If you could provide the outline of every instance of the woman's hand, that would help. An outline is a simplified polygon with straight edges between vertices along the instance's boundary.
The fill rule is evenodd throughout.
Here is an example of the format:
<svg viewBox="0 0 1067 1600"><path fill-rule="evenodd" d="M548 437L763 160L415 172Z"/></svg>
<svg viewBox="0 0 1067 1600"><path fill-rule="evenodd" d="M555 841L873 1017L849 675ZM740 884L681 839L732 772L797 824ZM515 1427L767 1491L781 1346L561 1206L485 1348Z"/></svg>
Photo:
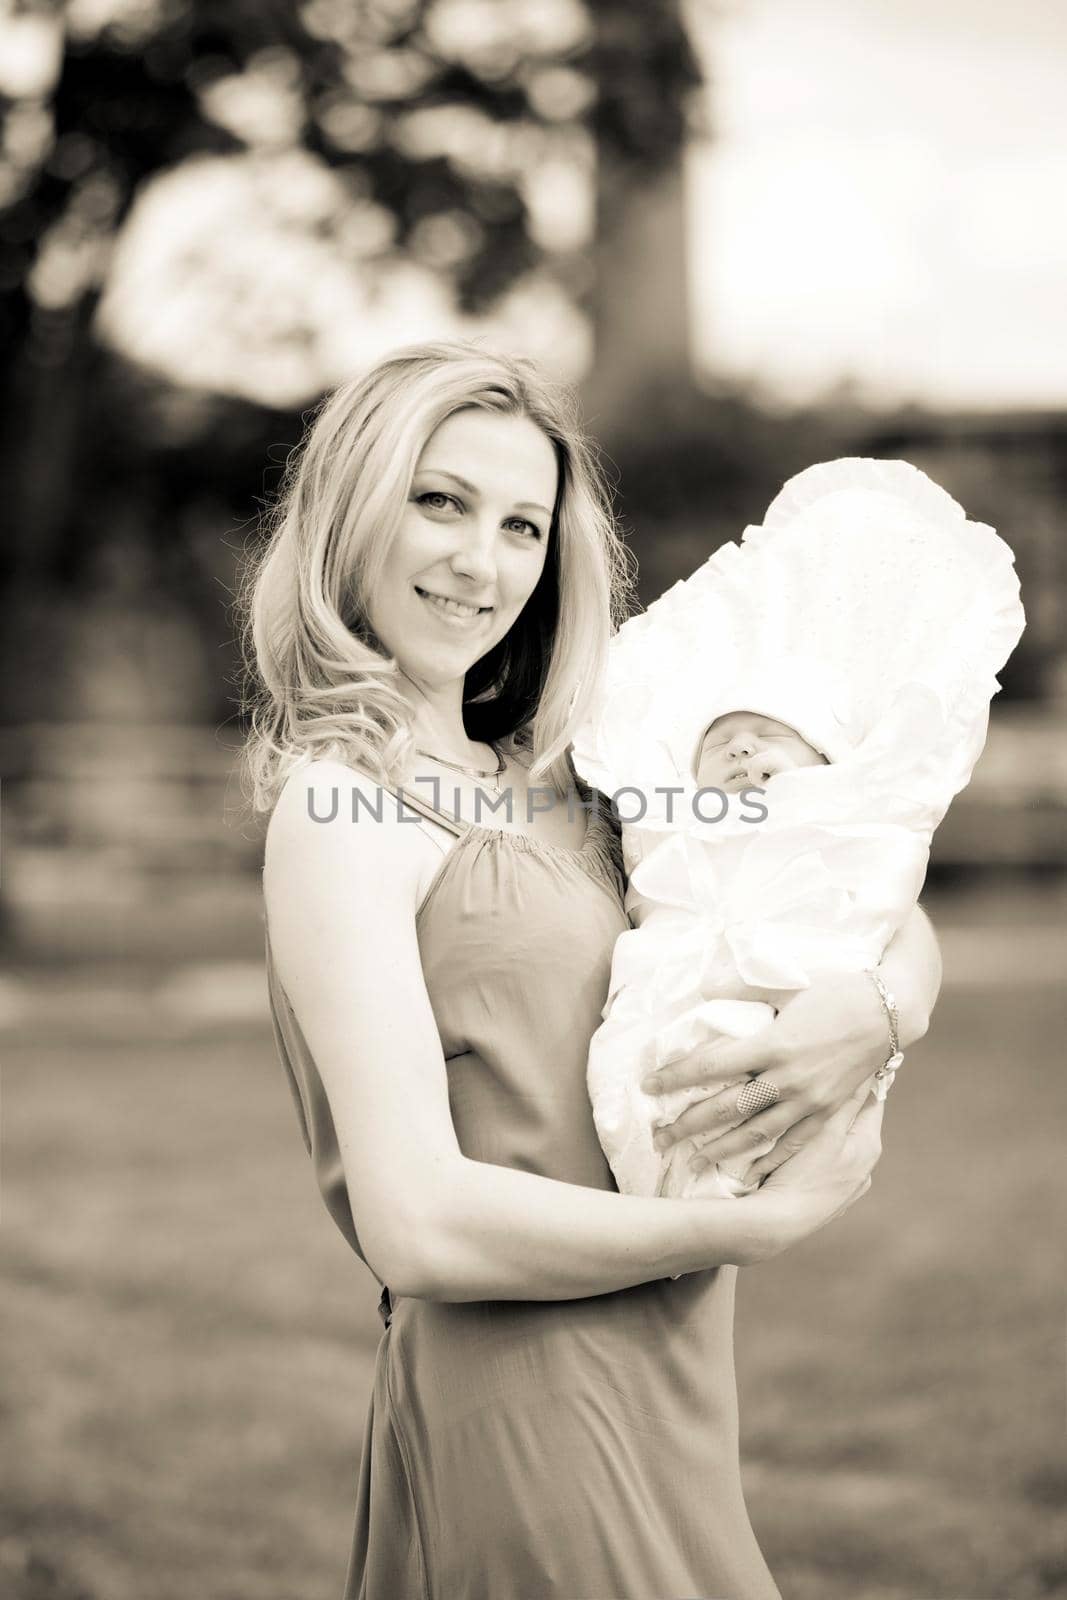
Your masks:
<svg viewBox="0 0 1067 1600"><path fill-rule="evenodd" d="M744 1175L754 1181L766 1176L798 1151L855 1092L868 1086L889 1055L889 1026L870 976L857 973L819 981L790 997L771 1026L749 1039L718 1044L661 1069L648 1084L652 1093L680 1087L725 1084L656 1135L658 1148L668 1148L680 1139L697 1135L702 1148L692 1164L744 1160L762 1154ZM879 972L899 1003L901 1045L906 1048L925 1034L941 981L941 962L936 937L922 909L916 906L887 948ZM780 1095L773 1108L744 1120L737 1112L737 1096L744 1079L765 1073Z"/></svg>
<svg viewBox="0 0 1067 1600"><path fill-rule="evenodd" d="M756 1223L756 1244L746 1258L746 1265L768 1259L813 1233L844 1212L871 1187L871 1173L881 1154L881 1128L885 1103L868 1098L864 1087L841 1107L820 1121L819 1126L755 1193L736 1202Z"/></svg>
<svg viewBox="0 0 1067 1600"><path fill-rule="evenodd" d="M761 1177L795 1153L836 1113L859 1093L861 1101L888 1052L886 1018L877 992L868 975L860 973L823 980L791 996L769 1026L750 1038L719 1043L660 1069L654 1076L655 1093L712 1082L727 1085L690 1108L655 1136L656 1147L666 1151L679 1140L696 1137L701 1150L693 1165L736 1162L781 1140L746 1176ZM745 1119L737 1108L738 1094L745 1081L759 1074L778 1090L778 1103Z"/></svg>

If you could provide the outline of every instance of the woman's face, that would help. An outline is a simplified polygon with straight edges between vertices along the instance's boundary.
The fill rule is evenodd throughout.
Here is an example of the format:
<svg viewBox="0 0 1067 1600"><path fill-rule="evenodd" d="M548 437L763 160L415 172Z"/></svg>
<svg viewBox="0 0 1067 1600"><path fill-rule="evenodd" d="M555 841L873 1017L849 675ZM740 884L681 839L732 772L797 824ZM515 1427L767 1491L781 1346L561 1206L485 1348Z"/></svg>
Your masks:
<svg viewBox="0 0 1067 1600"><path fill-rule="evenodd" d="M541 429L527 418L470 408L451 415L430 437L418 461L407 505L368 607L370 625L410 681L433 688L464 677L469 669L507 634L537 586L547 555L559 473L554 448Z"/></svg>
<svg viewBox="0 0 1067 1600"><path fill-rule="evenodd" d="M825 764L825 758L803 740L794 729L773 719L743 711L726 714L711 724L704 736L696 767L696 776L699 787L716 788L728 793L737 793L749 787L762 787L777 773L803 767Z"/></svg>

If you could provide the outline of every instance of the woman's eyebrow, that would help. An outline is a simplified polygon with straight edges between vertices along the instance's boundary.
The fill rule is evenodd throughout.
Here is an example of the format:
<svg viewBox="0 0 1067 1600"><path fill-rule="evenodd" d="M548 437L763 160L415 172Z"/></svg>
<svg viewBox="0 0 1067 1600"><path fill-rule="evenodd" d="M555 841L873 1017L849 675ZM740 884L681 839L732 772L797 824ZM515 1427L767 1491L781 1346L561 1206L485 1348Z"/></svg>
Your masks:
<svg viewBox="0 0 1067 1600"><path fill-rule="evenodd" d="M426 465L419 468L419 472L429 472L448 479L472 496L477 497L479 493L475 485L460 475L445 469ZM551 512L539 502L514 502L516 509L529 509L542 512L545 516L550 516Z"/></svg>
<svg viewBox="0 0 1067 1600"><path fill-rule="evenodd" d="M473 496L477 491L474 485L460 475L443 468L439 468L429 465L421 465L417 470L417 474L428 473L448 479Z"/></svg>

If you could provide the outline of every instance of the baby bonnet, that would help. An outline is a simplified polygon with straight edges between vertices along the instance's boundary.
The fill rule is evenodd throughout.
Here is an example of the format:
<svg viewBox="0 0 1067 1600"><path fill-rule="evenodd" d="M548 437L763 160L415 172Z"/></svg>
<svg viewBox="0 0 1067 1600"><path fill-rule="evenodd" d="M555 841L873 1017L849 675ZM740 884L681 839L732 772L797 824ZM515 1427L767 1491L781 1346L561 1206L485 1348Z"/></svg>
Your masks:
<svg viewBox="0 0 1067 1600"><path fill-rule="evenodd" d="M575 737L574 762L583 779L610 795L626 785L689 782L698 745L709 723L729 711L746 710L788 723L835 764L862 763L865 750L876 750L881 762L901 743L926 744L925 799L940 813L967 780L984 743L989 701L999 688L996 675L1022 634L1024 619L1011 549L989 526L968 520L962 507L924 473L905 461L845 458L811 466L787 482L758 526L746 527L740 543L725 543L699 569L622 626L612 643L599 699Z"/></svg>

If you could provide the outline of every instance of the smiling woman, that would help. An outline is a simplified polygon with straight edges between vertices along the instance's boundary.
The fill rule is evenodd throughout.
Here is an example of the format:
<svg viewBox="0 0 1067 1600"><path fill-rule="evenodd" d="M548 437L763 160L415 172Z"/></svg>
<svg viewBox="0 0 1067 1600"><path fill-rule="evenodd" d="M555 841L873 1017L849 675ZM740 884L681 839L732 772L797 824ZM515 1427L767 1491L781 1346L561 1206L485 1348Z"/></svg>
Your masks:
<svg viewBox="0 0 1067 1600"><path fill-rule="evenodd" d="M419 456L407 504L382 567L368 612L369 626L386 649L425 690L455 680L507 635L533 594L544 572L559 476L556 453L542 429L525 416L492 413L470 408L457 411L437 428ZM455 730L438 729L435 748L447 748ZM453 752L457 760L479 760L478 749Z"/></svg>
<svg viewBox="0 0 1067 1600"><path fill-rule="evenodd" d="M353 759L379 781L401 781L417 743L480 768L486 765L485 742L511 737L537 753L529 778L546 777L560 796L572 788L565 736L602 670L609 626L625 615L630 587L627 555L615 535L591 452L576 427L572 400L523 360L498 358L471 346L442 343L402 350L325 399L300 451L293 453L263 555L249 567L242 598L248 621L251 735L246 756L256 808L270 807L296 764L319 758ZM433 697L444 682L451 683L446 710ZM411 723L413 684L421 722Z"/></svg>
<svg viewBox="0 0 1067 1600"><path fill-rule="evenodd" d="M617 826L576 782L569 746L597 691L626 564L574 413L528 364L450 345L403 352L327 400L293 466L270 546L251 587L252 640L262 688L250 752L263 806L272 805L264 862L268 985L276 1041L325 1203L344 1236L381 1282L383 1323L364 1443L346 1597L358 1600L473 1600L522 1594L564 1600L728 1593L735 1600L778 1600L745 1512L740 1482L732 1353L733 1265L761 1260L816 1229L862 1194L878 1152L876 1121L844 1104L763 1192L735 1203L619 1195L597 1137L586 1087L587 1050L607 999L613 945L626 926ZM444 771L468 780L456 789L463 808L507 772L502 800L526 799L526 818L483 828L407 787ZM539 774L567 804L529 805ZM308 807L318 782L337 792L335 804Z"/></svg>

